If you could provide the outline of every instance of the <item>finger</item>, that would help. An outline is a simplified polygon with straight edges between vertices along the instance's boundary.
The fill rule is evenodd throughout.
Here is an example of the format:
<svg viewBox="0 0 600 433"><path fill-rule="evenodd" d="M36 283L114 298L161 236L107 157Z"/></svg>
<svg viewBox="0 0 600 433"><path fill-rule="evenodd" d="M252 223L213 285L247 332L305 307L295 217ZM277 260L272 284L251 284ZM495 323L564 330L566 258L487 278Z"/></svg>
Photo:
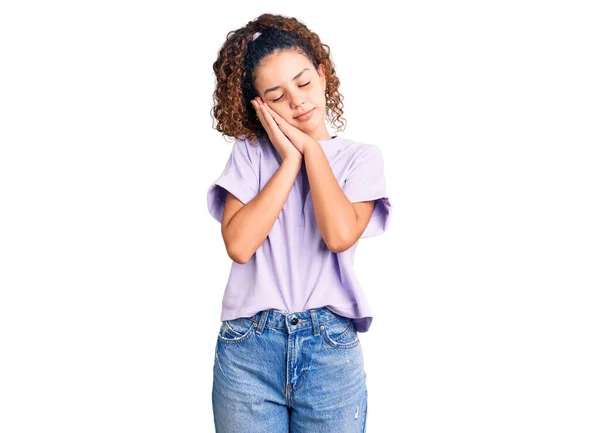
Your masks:
<svg viewBox="0 0 600 433"><path fill-rule="evenodd" d="M267 121L266 121L264 112L262 108L259 103L255 100L251 100L252 104L255 110L257 117L265 130L266 130L268 134L270 128Z"/></svg>
<svg viewBox="0 0 600 433"><path fill-rule="evenodd" d="M260 104L261 109L265 119L269 126L269 127L274 128L278 128L277 121L276 123L274 119L270 113L269 108L266 104Z"/></svg>
<svg viewBox="0 0 600 433"><path fill-rule="evenodd" d="M257 115L257 117L262 117L262 111L260 105L256 99L253 99L251 102L254 109Z"/></svg>
<svg viewBox="0 0 600 433"><path fill-rule="evenodd" d="M293 133L294 130L298 128L288 122L282 117L277 113L269 107L268 108L270 114L274 119L282 131L287 134L289 133Z"/></svg>
<svg viewBox="0 0 600 433"><path fill-rule="evenodd" d="M289 138L299 138L299 134L303 133L295 126L291 124L269 107L268 106L269 113L275 120L280 130Z"/></svg>
<svg viewBox="0 0 600 433"><path fill-rule="evenodd" d="M271 114L273 113L277 115L268 105L264 103L258 102L259 108L261 111L266 124L267 124L270 137L271 136L280 136L286 140L290 145L294 145L289 139L285 132L285 128L280 128L278 124L275 120Z"/></svg>
<svg viewBox="0 0 600 433"><path fill-rule="evenodd" d="M289 130L289 126L290 126L286 121L267 105L265 104L264 106L267 112L279 127L284 133Z"/></svg>
<svg viewBox="0 0 600 433"><path fill-rule="evenodd" d="M283 119L273 110L267 105L265 103L264 108L265 106L268 113L269 113L278 124L280 124Z"/></svg>

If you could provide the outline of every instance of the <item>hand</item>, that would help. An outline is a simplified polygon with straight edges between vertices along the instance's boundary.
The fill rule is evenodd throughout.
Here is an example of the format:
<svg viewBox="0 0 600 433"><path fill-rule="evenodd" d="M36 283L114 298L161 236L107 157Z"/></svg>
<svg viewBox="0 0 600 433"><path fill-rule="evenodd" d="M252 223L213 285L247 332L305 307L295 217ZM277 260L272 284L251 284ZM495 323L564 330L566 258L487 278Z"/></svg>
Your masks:
<svg viewBox="0 0 600 433"><path fill-rule="evenodd" d="M280 116L266 104L262 104L266 109L267 113L275 122L278 127L301 154L304 154L305 147L315 142L315 140L307 134L289 123Z"/></svg>
<svg viewBox="0 0 600 433"><path fill-rule="evenodd" d="M268 110L269 110L268 106L264 103L260 97L255 97L251 102L261 123L266 131L271 142L283 160L288 159L296 161L302 161L302 154L292 143L279 127Z"/></svg>

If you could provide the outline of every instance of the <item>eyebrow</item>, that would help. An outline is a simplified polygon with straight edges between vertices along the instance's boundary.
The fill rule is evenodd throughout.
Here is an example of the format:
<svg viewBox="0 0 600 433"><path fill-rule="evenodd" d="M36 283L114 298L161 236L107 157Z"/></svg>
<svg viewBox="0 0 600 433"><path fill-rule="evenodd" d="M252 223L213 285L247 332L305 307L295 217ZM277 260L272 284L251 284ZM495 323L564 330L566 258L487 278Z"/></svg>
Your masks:
<svg viewBox="0 0 600 433"><path fill-rule="evenodd" d="M291 81L293 81L301 76L304 72L310 70L307 68L305 68L297 74L297 75L293 77ZM275 86L264 91L263 96L266 96L267 93L278 89L281 87L279 86Z"/></svg>

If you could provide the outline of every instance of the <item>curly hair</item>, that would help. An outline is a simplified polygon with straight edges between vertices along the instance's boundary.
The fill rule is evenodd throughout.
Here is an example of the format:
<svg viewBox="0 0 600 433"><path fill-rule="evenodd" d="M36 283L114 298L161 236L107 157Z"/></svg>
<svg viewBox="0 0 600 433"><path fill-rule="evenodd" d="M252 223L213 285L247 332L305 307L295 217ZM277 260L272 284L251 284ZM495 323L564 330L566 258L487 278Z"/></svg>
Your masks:
<svg viewBox="0 0 600 433"><path fill-rule="evenodd" d="M343 97L339 91L340 81L336 75L334 65L330 57L330 47L322 43L318 35L309 30L307 26L295 18L271 14L263 14L242 28L228 33L226 41L220 49L213 68L216 78L216 88L213 94L214 105L210 113L217 123L212 127L224 135L235 138L242 137L247 138L254 144L258 136L266 136L266 132L255 113L250 101L257 95L254 85L255 72L262 59L276 51L295 50L302 52L308 57L316 69L322 63L326 80L326 118L338 132L346 127L343 116ZM253 37L256 32L261 32L260 37L254 42Z"/></svg>

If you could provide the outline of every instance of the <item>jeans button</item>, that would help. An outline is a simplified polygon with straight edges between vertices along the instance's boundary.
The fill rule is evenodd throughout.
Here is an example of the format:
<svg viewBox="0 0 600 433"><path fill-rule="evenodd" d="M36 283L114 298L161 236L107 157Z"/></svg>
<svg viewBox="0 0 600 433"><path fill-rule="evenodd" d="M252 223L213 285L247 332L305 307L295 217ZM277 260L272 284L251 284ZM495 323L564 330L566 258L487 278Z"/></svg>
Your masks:
<svg viewBox="0 0 600 433"><path fill-rule="evenodd" d="M298 322L298 318L294 317L292 318L290 323L293 325L296 325Z"/></svg>

